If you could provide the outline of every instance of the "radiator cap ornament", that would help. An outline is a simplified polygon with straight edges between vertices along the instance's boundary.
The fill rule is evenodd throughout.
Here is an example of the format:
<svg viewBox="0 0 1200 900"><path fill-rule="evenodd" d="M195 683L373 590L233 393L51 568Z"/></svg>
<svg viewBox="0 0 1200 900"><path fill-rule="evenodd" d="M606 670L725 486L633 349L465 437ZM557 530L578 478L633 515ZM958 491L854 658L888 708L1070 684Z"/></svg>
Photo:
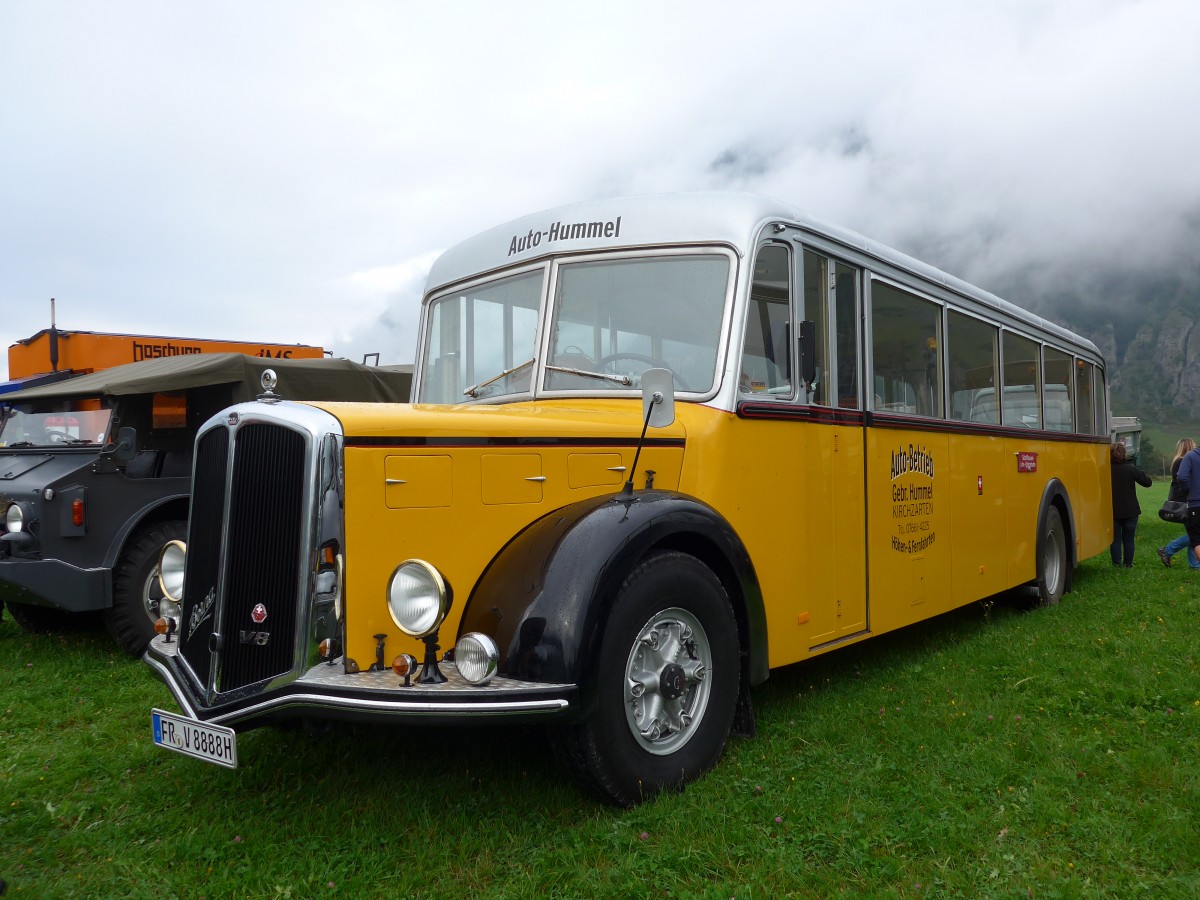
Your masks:
<svg viewBox="0 0 1200 900"><path fill-rule="evenodd" d="M282 398L277 394L273 392L278 383L278 378L274 370L268 368L263 371L260 377L260 382L263 388L264 392L258 396L258 400L269 403L278 403Z"/></svg>

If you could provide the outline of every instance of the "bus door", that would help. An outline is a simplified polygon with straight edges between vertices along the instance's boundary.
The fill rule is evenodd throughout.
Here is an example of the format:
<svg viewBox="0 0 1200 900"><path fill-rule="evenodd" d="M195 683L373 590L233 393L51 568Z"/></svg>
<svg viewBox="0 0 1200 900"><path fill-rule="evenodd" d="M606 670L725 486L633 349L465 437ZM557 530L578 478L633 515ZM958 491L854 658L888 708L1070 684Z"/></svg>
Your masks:
<svg viewBox="0 0 1200 900"><path fill-rule="evenodd" d="M804 580L809 599L810 651L868 630L864 428L861 353L861 273L857 268L807 248L802 259L803 318L813 323L816 341L816 377L807 394L812 414L807 431L805 465L807 488L804 509L808 576Z"/></svg>

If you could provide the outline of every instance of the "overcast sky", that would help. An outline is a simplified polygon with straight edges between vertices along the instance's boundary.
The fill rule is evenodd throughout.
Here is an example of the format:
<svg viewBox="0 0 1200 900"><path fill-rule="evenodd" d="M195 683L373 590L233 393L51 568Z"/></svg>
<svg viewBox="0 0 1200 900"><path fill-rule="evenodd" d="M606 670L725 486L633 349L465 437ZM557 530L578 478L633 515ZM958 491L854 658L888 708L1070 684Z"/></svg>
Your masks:
<svg viewBox="0 0 1200 900"><path fill-rule="evenodd" d="M1194 0L1019 2L633 2L171 2L0 0L0 349L47 327L52 296L60 329L316 344L353 359L378 351L384 363L411 362L423 279L437 254L468 235L537 209L603 196L730 187L767 193L922 258L999 294L1009 285L1065 285L1095 263L1147 271L1200 256L1200 4Z"/></svg>

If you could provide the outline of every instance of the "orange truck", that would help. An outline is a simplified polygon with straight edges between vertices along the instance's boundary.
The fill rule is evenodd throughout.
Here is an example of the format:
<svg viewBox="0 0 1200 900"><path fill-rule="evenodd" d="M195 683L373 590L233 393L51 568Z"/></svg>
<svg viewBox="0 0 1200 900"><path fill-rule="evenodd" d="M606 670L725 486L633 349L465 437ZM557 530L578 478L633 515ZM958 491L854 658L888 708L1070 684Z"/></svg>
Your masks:
<svg viewBox="0 0 1200 900"><path fill-rule="evenodd" d="M75 374L83 374L141 360L206 353L240 352L251 356L283 359L322 358L325 354L323 348L299 344L285 344L199 339L190 338L61 330L51 327L10 345L8 352L8 378L14 380L59 371L70 371Z"/></svg>

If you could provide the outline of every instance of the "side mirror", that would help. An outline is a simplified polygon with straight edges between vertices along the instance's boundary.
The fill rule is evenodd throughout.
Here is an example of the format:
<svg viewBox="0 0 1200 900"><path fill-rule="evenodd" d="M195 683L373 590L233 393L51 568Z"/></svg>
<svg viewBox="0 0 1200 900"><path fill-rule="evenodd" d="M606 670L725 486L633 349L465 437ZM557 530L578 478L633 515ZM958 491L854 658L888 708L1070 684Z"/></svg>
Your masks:
<svg viewBox="0 0 1200 900"><path fill-rule="evenodd" d="M120 460L124 462L128 462L136 455L137 449L137 441L136 430L132 427L126 426L120 428L118 432L118 441L114 449L114 455Z"/></svg>
<svg viewBox="0 0 1200 900"><path fill-rule="evenodd" d="M673 376L669 369L661 368L652 368L643 372L641 378L643 409L643 417L648 427L661 428L669 426L675 421L674 406L674 391Z"/></svg>
<svg viewBox="0 0 1200 900"><path fill-rule="evenodd" d="M816 329L814 321L806 320L800 322L798 336L800 363L800 378L806 386L811 386L816 380Z"/></svg>

